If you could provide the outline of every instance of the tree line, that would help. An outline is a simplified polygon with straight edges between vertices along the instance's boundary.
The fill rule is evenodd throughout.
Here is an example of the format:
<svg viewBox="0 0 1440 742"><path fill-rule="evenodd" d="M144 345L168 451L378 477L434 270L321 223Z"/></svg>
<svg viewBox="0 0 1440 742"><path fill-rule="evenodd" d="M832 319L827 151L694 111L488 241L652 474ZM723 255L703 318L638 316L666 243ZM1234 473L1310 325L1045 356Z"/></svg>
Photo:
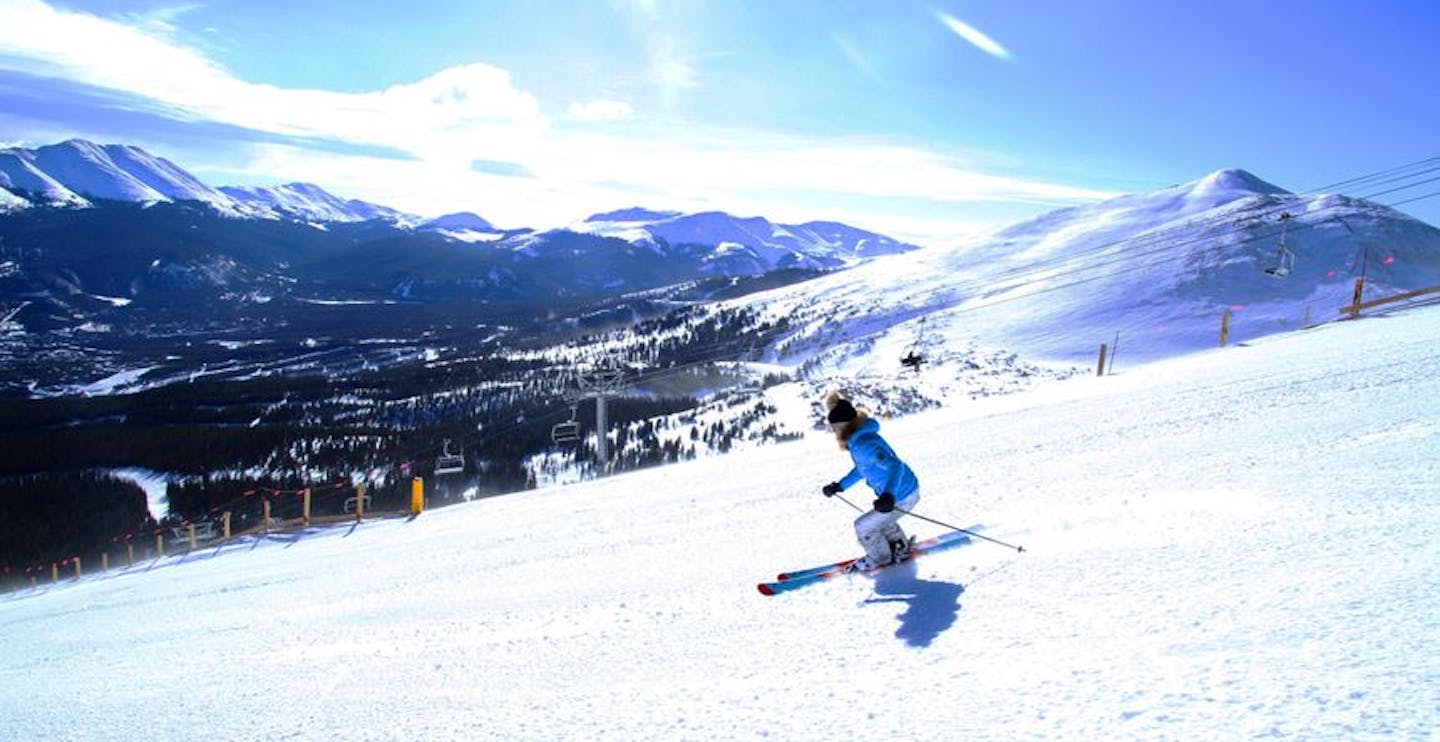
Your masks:
<svg viewBox="0 0 1440 742"><path fill-rule="evenodd" d="M0 564L30 564L115 550L117 537L230 514L236 532L258 522L261 501L269 500L276 517L298 516L298 491L312 489L312 515L342 514L358 480L366 482L374 511L405 509L411 479L424 477L434 505L534 487L526 458L555 447L551 434L554 423L569 419L572 401L540 364L489 351L452 365L415 363L340 377L279 375L245 380L202 380L122 395L0 401ZM710 312L691 307L628 330L630 352L659 371L735 354L737 349L761 345L785 329L783 323L764 323L747 311ZM682 391L612 398L608 406L615 455L608 468L619 472L693 457L699 447L723 450L765 410L750 411L726 426L701 431L687 441L662 435L650 421L693 409L698 402ZM167 476L168 515L157 522L150 515L143 489L110 471L127 468L149 469ZM436 477L435 460L448 446L465 457L464 472ZM577 422L594 431L593 405L576 405ZM570 449L576 460L594 459L592 440ZM588 335L574 342L581 347L600 338Z"/></svg>

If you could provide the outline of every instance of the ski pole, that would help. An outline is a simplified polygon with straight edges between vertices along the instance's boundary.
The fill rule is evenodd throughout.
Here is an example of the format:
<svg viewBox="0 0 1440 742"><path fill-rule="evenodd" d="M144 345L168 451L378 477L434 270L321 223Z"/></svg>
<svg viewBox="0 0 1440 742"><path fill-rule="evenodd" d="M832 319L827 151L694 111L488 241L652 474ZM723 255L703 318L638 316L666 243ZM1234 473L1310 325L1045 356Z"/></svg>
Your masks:
<svg viewBox="0 0 1440 742"><path fill-rule="evenodd" d="M895 511L947 528L953 531L960 532L1013 549L1019 552L1025 552L1025 547L1008 543L975 532L970 530L954 526L905 509L896 507ZM838 493L834 496L857 511L865 512L865 510Z"/></svg>
<svg viewBox="0 0 1440 742"><path fill-rule="evenodd" d="M1022 546L1011 544L980 534L970 530L958 527L900 508L896 507L894 512L899 512L955 531L960 532L1016 550L1018 552L1024 552L1025 548Z"/></svg>

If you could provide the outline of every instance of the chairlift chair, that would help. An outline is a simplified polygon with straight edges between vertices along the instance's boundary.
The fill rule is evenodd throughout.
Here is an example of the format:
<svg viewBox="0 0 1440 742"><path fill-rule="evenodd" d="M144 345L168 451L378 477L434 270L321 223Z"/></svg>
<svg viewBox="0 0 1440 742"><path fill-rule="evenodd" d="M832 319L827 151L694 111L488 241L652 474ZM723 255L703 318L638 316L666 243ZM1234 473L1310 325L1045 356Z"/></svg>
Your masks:
<svg viewBox="0 0 1440 742"><path fill-rule="evenodd" d="M1283 245L1281 245L1277 255L1276 264L1271 267L1265 269L1266 273L1279 278L1284 278L1290 274L1294 264L1294 254Z"/></svg>
<svg viewBox="0 0 1440 742"><path fill-rule="evenodd" d="M571 406L571 416L569 420L564 422L558 423L552 427L552 441L557 445L576 442L580 440L580 426L576 419L577 411L577 406Z"/></svg>
<svg viewBox="0 0 1440 742"><path fill-rule="evenodd" d="M1294 216L1288 212L1284 212L1279 217L1282 227L1280 240L1274 265L1265 269L1267 274L1280 278L1290 275L1294 265L1294 255L1286 245L1286 234L1289 220Z"/></svg>
<svg viewBox="0 0 1440 742"><path fill-rule="evenodd" d="M907 351L906 355L901 358L902 365L913 370L918 374L926 360L925 355L917 351L924 345L925 333L925 323L928 317L921 317L917 327L915 339Z"/></svg>
<svg viewBox="0 0 1440 742"><path fill-rule="evenodd" d="M464 471L465 462L462 454L458 453L451 453L449 449L450 442L447 438L444 445L444 451L437 459L435 469L435 474L439 475L459 473Z"/></svg>

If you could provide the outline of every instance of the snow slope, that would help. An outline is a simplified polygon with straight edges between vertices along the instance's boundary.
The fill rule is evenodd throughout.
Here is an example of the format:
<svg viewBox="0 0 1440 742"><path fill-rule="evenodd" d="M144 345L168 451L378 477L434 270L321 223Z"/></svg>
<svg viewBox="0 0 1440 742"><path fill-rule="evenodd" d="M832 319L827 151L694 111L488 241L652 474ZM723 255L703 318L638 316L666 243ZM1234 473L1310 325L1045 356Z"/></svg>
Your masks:
<svg viewBox="0 0 1440 742"><path fill-rule="evenodd" d="M0 214L8 211L27 207L30 202L18 196L3 188L0 188Z"/></svg>
<svg viewBox="0 0 1440 742"><path fill-rule="evenodd" d="M792 353L859 357L856 362L836 365L842 373L869 374L893 370L907 348L926 332L937 349L974 342L1019 353L1027 359L1093 363L1101 343L1113 344L1117 334L1124 362L1151 361L1217 346L1223 314L1231 312L1230 341L1241 342L1339 318L1338 308L1350 303L1355 278L1365 271L1368 299L1440 283L1440 230L1376 203L1337 195L1294 196L1244 171L1231 169L1166 189L1048 213L964 243L877 259L854 269L734 302L789 321L797 329L786 343ZM1281 214L1292 215L1283 236L1295 258L1294 271L1285 279L1270 275L1282 236ZM871 345L886 348L884 353L867 352Z"/></svg>
<svg viewBox="0 0 1440 742"><path fill-rule="evenodd" d="M922 513L1028 547L1024 554L981 542L870 578L849 578L773 598L753 587L776 572L854 553L848 507L817 492L849 467L824 434L755 451L429 511L412 522L386 521L247 542L0 597L0 715L8 738L100 740L139 732L150 738L299 739L1224 739L1269 736L1304 739L1430 739L1440 732L1440 612L1434 608L1440 573L1440 307L1428 307L1263 340L886 422L884 433L923 479ZM906 519L921 536L939 527Z"/></svg>
<svg viewBox="0 0 1440 742"><path fill-rule="evenodd" d="M0 186L8 189L21 190L37 194L46 202L61 205L85 206L90 203L41 170L35 163L35 153L29 150L0 149ZM23 205L30 204L26 200Z"/></svg>

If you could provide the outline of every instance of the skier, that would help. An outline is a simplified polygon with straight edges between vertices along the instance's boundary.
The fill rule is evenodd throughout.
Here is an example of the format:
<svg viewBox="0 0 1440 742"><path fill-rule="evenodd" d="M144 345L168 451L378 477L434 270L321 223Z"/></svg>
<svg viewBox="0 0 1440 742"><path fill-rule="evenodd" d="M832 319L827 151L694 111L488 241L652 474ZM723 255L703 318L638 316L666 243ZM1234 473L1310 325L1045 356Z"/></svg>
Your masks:
<svg viewBox="0 0 1440 742"><path fill-rule="evenodd" d="M855 522L856 536L867 555L855 564L857 569L894 564L909 558L911 542L897 522L903 513L896 511L897 506L907 511L912 509L919 499L918 478L879 435L879 423L862 410L858 410L836 390L825 397L829 422L842 450L847 450L853 459L854 468L838 482L827 484L822 489L823 495L830 497L853 486L863 478L879 497L873 501L873 509L862 514Z"/></svg>

